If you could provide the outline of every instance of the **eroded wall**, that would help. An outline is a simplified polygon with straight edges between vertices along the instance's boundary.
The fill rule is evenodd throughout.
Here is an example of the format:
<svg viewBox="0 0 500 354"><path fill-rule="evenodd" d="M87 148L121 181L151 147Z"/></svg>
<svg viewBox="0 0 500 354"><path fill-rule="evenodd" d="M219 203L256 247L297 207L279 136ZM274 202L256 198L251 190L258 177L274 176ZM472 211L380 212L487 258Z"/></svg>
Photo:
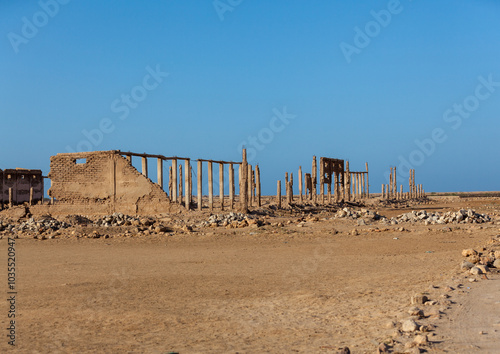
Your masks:
<svg viewBox="0 0 500 354"><path fill-rule="evenodd" d="M99 152L71 153L63 153L51 157L51 169L49 175L52 185L48 192L50 196L56 198L56 205L66 205L67 209L75 211L79 209L84 210L88 213L102 213L121 212L129 214L149 214L165 212L171 212L174 207L170 202L169 198L160 186L150 180L138 171L122 156L116 151L101 151Z"/></svg>

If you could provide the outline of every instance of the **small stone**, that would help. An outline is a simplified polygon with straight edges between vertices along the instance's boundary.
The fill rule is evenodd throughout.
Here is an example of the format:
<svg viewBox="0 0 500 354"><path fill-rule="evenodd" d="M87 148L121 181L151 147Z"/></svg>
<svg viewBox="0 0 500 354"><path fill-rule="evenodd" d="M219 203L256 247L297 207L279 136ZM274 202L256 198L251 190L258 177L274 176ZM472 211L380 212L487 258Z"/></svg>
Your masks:
<svg viewBox="0 0 500 354"><path fill-rule="evenodd" d="M391 321L387 322L385 326L387 329L391 329L395 327L396 323L394 321Z"/></svg>
<svg viewBox="0 0 500 354"><path fill-rule="evenodd" d="M469 278L468 281L472 283L475 282L476 282L478 281L474 278Z"/></svg>
<svg viewBox="0 0 500 354"><path fill-rule="evenodd" d="M357 229L353 229L351 232L351 235L355 236L359 235L359 233Z"/></svg>
<svg viewBox="0 0 500 354"><path fill-rule="evenodd" d="M429 300L426 295L420 294L415 294L411 299L411 304L423 304Z"/></svg>
<svg viewBox="0 0 500 354"><path fill-rule="evenodd" d="M493 267L498 268L500 268L500 258L498 259L496 259L493 263Z"/></svg>
<svg viewBox="0 0 500 354"><path fill-rule="evenodd" d="M414 339L414 343L418 345L424 345L429 342L428 341L427 335L416 335Z"/></svg>
<svg viewBox="0 0 500 354"><path fill-rule="evenodd" d="M476 255L479 253L473 249L464 249L462 252L462 256L467 257L468 257L472 255Z"/></svg>
<svg viewBox="0 0 500 354"><path fill-rule="evenodd" d="M411 316L417 316L422 317L423 315L423 311L417 307L413 307L408 310L408 314Z"/></svg>
<svg viewBox="0 0 500 354"><path fill-rule="evenodd" d="M474 267L470 269L470 274L475 275L483 274L483 272L479 267L475 266Z"/></svg>
<svg viewBox="0 0 500 354"><path fill-rule="evenodd" d="M418 329L418 325L417 324L414 320L410 319L408 319L402 323L402 330L405 332L413 332L417 330Z"/></svg>
<svg viewBox="0 0 500 354"><path fill-rule="evenodd" d="M500 259L500 250L498 250L494 252L494 256L496 259Z"/></svg>
<svg viewBox="0 0 500 354"><path fill-rule="evenodd" d="M429 301L427 301L423 304L426 306L433 306L437 304L437 301L433 300Z"/></svg>
<svg viewBox="0 0 500 354"><path fill-rule="evenodd" d="M486 273L490 271L488 267L488 266L480 264L481 265L476 265L476 267L477 267L484 273Z"/></svg>
<svg viewBox="0 0 500 354"><path fill-rule="evenodd" d="M474 265L474 264L465 260L460 264L460 266L461 270L464 271L468 271L475 266Z"/></svg>

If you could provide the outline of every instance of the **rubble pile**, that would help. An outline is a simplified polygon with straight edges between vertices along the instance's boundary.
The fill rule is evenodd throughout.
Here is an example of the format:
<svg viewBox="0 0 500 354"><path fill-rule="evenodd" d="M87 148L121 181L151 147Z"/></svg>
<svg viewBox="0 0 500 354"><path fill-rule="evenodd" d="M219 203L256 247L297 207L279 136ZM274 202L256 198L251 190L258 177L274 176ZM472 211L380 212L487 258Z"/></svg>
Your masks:
<svg viewBox="0 0 500 354"><path fill-rule="evenodd" d="M139 219L131 216L120 213L114 213L114 214L102 217L94 222L95 227L96 226L108 227L115 226L129 226L134 224L139 225ZM143 223L144 224L147 222Z"/></svg>
<svg viewBox="0 0 500 354"><path fill-rule="evenodd" d="M31 231L40 233L44 232L57 231L61 229L66 229L72 226L63 221L59 221L49 217L40 219L36 222L34 218L30 218L26 221L20 223L16 223L0 222L0 231L16 232Z"/></svg>
<svg viewBox="0 0 500 354"><path fill-rule="evenodd" d="M439 212L433 213L425 211L425 210L409 212L390 219L391 224L396 224L405 222L416 223L420 222L426 225L458 223L464 224L469 223L479 224L492 221L489 215L484 214L480 214L471 209L461 209L456 212L448 212L441 214Z"/></svg>
<svg viewBox="0 0 500 354"><path fill-rule="evenodd" d="M384 217L383 217L377 213L366 209L362 209L359 211L350 209L346 207L345 208L338 210L336 214L335 215L336 218L344 218L357 219L361 218L366 219L377 220L384 219Z"/></svg>
<svg viewBox="0 0 500 354"><path fill-rule="evenodd" d="M253 218L249 215L247 215L240 213L234 213L232 212L228 214L215 214L210 216L208 220L200 222L196 227L220 227L237 228L246 227L252 225L256 225L257 227L261 225L261 221L257 219Z"/></svg>

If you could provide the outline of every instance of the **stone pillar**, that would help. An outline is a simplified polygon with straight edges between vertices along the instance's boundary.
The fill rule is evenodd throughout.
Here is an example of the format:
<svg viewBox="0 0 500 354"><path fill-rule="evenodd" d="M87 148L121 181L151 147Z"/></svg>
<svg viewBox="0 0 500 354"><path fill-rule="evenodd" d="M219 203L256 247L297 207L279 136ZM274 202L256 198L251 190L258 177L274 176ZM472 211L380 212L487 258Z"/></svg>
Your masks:
<svg viewBox="0 0 500 354"><path fill-rule="evenodd" d="M381 189L381 198L384 199L385 199L385 184L382 184Z"/></svg>
<svg viewBox="0 0 500 354"><path fill-rule="evenodd" d="M11 208L13 205L13 192L12 188L10 188L8 189L9 199L9 207ZM53 201L53 198L52 196L52 200ZM52 204L54 203L52 202Z"/></svg>
<svg viewBox="0 0 500 354"><path fill-rule="evenodd" d="M219 194L221 210L223 211L224 209L224 165L223 163L219 163Z"/></svg>
<svg viewBox="0 0 500 354"><path fill-rule="evenodd" d="M331 177L330 175L330 183L327 184L327 201L330 205L331 202L332 192L332 179L336 180L337 177L335 173L333 173ZM334 191L336 188L336 184L334 181Z"/></svg>
<svg viewBox="0 0 500 354"><path fill-rule="evenodd" d="M290 173L290 198L292 202L294 201L293 188L294 181L293 180L293 173Z"/></svg>
<svg viewBox="0 0 500 354"><path fill-rule="evenodd" d="M314 202L316 202L317 198L317 165L316 156L313 156L312 167L312 171L311 175L312 181L312 197Z"/></svg>
<svg viewBox="0 0 500 354"><path fill-rule="evenodd" d="M365 178L365 173L363 173L361 174L362 194L363 199L366 195L366 191Z"/></svg>
<svg viewBox="0 0 500 354"><path fill-rule="evenodd" d="M390 177L389 186L390 186L388 194L389 194L389 200L392 197L393 193L393 169L391 166L390 171L391 171L390 173Z"/></svg>
<svg viewBox="0 0 500 354"><path fill-rule="evenodd" d="M242 149L242 162L240 172L241 170L240 177L240 186L239 190L240 194L240 204L239 208L241 213L247 213L248 211L247 188L248 188L247 184L248 182L247 177L248 173L248 169L246 149Z"/></svg>
<svg viewBox="0 0 500 354"><path fill-rule="evenodd" d="M177 202L178 201L177 184L177 177L178 173L177 159L173 159L172 162L172 194L171 194L173 202Z"/></svg>
<svg viewBox="0 0 500 354"><path fill-rule="evenodd" d="M229 196L230 210L233 210L234 206L234 193L235 189L234 184L234 167L232 163L230 164L229 165Z"/></svg>
<svg viewBox="0 0 500 354"><path fill-rule="evenodd" d="M281 182L279 179L277 182L277 205L278 209L281 209Z"/></svg>
<svg viewBox="0 0 500 354"><path fill-rule="evenodd" d="M319 175L319 187L320 203L324 204L324 160L321 156L320 158Z"/></svg>
<svg viewBox="0 0 500 354"><path fill-rule="evenodd" d="M163 160L159 158L157 160L157 177L158 181L157 182L159 186L163 189L164 184L163 177Z"/></svg>
<svg viewBox="0 0 500 354"><path fill-rule="evenodd" d="M192 182L193 169L190 163L189 165L189 199L188 203L189 207L190 210L191 203L193 199L193 180Z"/></svg>
<svg viewBox="0 0 500 354"><path fill-rule="evenodd" d="M340 174L334 172L332 176L333 180L333 186L335 198L335 202L339 203L341 198L340 183L339 178L341 178ZM331 188L330 186L330 190L329 193L330 195Z"/></svg>
<svg viewBox="0 0 500 354"><path fill-rule="evenodd" d="M252 175L252 166L251 164L247 164L247 194L248 206L251 207L253 206L253 197L252 192L253 188Z"/></svg>
<svg viewBox="0 0 500 354"><path fill-rule="evenodd" d="M146 177L148 177L148 168L147 159L146 157L142 157L142 174Z"/></svg>
<svg viewBox="0 0 500 354"><path fill-rule="evenodd" d="M256 165L255 167L255 171L256 189L256 196L257 206L260 207L261 207L261 191L260 174L260 170L258 165Z"/></svg>
<svg viewBox="0 0 500 354"><path fill-rule="evenodd" d="M213 164L210 160L208 163L208 193L209 193L208 197L209 207L210 211L213 211Z"/></svg>
<svg viewBox="0 0 500 354"><path fill-rule="evenodd" d="M202 162L203 161L199 160L197 162L197 198L198 210L201 211L202 209Z"/></svg>
<svg viewBox="0 0 500 354"><path fill-rule="evenodd" d="M34 193L33 187L30 187L30 191L29 204L30 206L33 205L33 191Z"/></svg>
<svg viewBox="0 0 500 354"><path fill-rule="evenodd" d="M390 193L389 184L386 184L386 199L390 199Z"/></svg>
<svg viewBox="0 0 500 354"><path fill-rule="evenodd" d="M367 198L370 198L369 185L369 173L368 164L369 163L365 162L366 174L366 190Z"/></svg>
<svg viewBox="0 0 500 354"><path fill-rule="evenodd" d="M351 199L351 182L349 166L349 161L346 161L345 180L346 188L345 186L346 195L345 197L347 201L350 201Z"/></svg>
<svg viewBox="0 0 500 354"><path fill-rule="evenodd" d="M183 198L183 170L182 165L179 165L179 182L178 180L179 186L179 196L178 194L179 199L179 203L182 204Z"/></svg>
<svg viewBox="0 0 500 354"><path fill-rule="evenodd" d="M299 200L301 204L303 201L303 179L301 166L299 166L298 174L299 192Z"/></svg>

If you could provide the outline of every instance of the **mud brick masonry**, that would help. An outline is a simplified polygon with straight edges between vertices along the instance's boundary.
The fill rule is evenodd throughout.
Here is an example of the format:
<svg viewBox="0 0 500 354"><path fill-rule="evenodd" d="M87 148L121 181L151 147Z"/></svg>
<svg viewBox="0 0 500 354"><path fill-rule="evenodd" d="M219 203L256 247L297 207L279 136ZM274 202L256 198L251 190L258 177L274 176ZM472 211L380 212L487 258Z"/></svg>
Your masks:
<svg viewBox="0 0 500 354"><path fill-rule="evenodd" d="M18 168L12 169L0 170L0 209L2 209L4 203L9 205L9 206L26 203L32 204L40 202L43 202L44 186L43 178L41 170L32 170Z"/></svg>

